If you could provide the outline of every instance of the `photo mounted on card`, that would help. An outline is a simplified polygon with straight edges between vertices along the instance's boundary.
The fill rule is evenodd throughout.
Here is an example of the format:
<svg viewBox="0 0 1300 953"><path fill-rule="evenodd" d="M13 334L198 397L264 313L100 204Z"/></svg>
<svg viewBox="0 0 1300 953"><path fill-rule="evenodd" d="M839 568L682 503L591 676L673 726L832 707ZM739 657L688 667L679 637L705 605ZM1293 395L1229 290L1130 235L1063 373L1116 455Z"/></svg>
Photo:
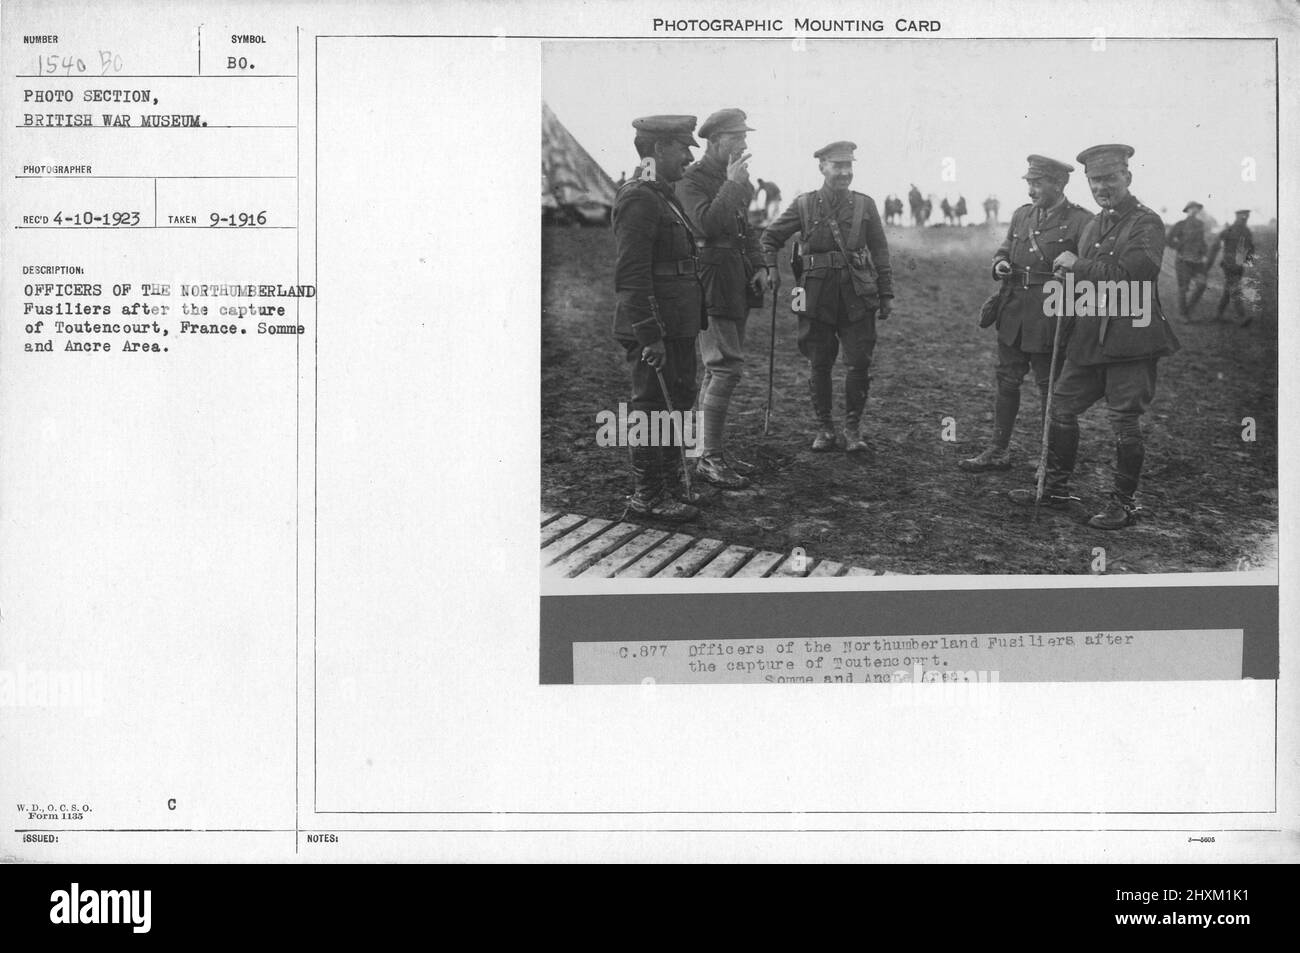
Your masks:
<svg viewBox="0 0 1300 953"><path fill-rule="evenodd" d="M1274 43L1266 40L952 40L939 45L873 39L867 60L860 41L546 42L542 51L542 442L543 568L561 576L644 578L964 574L1196 573L1275 567L1277 546L1277 189ZM1020 78L1041 69L1063 84L1086 77L1094 93L1062 109L1055 84L1025 87ZM1140 108L1129 103L1135 78L1153 70L1178 80L1147 91ZM996 294L990 330L969 320ZM1227 75L1203 67L1231 60Z"/></svg>
<svg viewBox="0 0 1300 953"><path fill-rule="evenodd" d="M1278 189L1275 43L1271 40L1128 39L834 40L806 33L793 39L544 42L542 60L541 571L544 591L656 591L667 580L708 591L818 588L881 589L881 576L1154 576L1258 571L1254 581L1275 582L1278 550ZM1134 99L1135 83L1154 73L1170 79ZM1061 88L1084 83L1090 95L1061 98Z"/></svg>

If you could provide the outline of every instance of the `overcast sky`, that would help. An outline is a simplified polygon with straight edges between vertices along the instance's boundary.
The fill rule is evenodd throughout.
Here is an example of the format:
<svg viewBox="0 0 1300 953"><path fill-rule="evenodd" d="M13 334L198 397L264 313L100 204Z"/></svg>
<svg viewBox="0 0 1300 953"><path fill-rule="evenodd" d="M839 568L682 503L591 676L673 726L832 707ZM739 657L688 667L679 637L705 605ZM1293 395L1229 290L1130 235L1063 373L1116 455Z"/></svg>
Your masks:
<svg viewBox="0 0 1300 953"><path fill-rule="evenodd" d="M635 166L631 119L653 113L686 113L703 119L717 108L737 106L749 113L751 176L774 180L783 190L783 202L821 182L812 151L831 141L848 138L859 145L854 187L881 200L890 192L904 197L910 183L939 198L965 195L972 214L982 219L981 202L992 192L1002 201L1002 218L1026 199L1022 180L1025 155L1039 153L1068 161L1093 143L1120 142L1134 146L1132 192L1172 222L1192 198L1222 222L1235 208L1251 208L1259 224L1276 215L1276 99L1273 42L1253 40L1107 40L1101 52L1088 40L809 40L805 51L795 51L790 40L551 42L543 44L543 96L563 123L614 179ZM1096 210L1080 168L1071 178L1066 194L1090 210ZM1243 160L1254 159L1255 181L1243 181ZM955 161L956 181L942 179L947 158Z"/></svg>

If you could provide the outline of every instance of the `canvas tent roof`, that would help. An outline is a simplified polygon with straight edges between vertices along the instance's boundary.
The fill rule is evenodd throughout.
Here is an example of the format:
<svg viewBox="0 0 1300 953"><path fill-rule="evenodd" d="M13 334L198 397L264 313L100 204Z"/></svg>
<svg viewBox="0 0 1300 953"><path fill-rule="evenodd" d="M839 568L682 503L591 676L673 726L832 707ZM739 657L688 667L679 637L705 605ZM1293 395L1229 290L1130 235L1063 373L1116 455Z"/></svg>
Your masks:
<svg viewBox="0 0 1300 953"><path fill-rule="evenodd" d="M542 103L542 188L541 201L544 208L554 208L561 202L594 220L605 218L613 205L616 189L613 181L563 125L547 105Z"/></svg>

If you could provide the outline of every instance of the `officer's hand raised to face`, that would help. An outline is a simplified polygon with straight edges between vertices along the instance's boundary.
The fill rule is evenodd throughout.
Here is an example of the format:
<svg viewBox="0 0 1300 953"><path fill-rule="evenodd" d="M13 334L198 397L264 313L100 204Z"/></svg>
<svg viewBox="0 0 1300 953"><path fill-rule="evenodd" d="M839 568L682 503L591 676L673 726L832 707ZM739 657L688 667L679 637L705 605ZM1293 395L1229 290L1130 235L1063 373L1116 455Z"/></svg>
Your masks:
<svg viewBox="0 0 1300 953"><path fill-rule="evenodd" d="M728 162L727 175L728 180L746 185L750 184L749 175L747 164L751 154L747 152L733 155Z"/></svg>
<svg viewBox="0 0 1300 953"><path fill-rule="evenodd" d="M658 370L662 369L666 362L666 350L663 340L644 346L642 354L642 360L649 364L652 368Z"/></svg>

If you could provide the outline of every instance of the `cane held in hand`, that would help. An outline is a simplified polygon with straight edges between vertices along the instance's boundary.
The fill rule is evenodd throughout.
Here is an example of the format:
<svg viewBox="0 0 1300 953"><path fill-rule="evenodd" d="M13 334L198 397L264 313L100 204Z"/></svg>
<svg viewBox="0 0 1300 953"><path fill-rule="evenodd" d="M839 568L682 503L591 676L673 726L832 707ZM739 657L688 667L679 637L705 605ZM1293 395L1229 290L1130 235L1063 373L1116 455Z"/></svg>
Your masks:
<svg viewBox="0 0 1300 953"><path fill-rule="evenodd" d="M1034 510L1034 521L1038 520L1039 510L1045 487L1051 417L1051 410L1059 352L1061 328L1064 319L1063 315L1056 315L1051 362L1049 370L1049 383L1044 411L1042 438L1037 476ZM1055 279L1064 280L1065 270L1058 267L1053 272Z"/></svg>
<svg viewBox="0 0 1300 953"><path fill-rule="evenodd" d="M769 433L773 402L774 362L777 312L777 307L780 285L780 276L779 267L773 267L772 272L772 286L771 327L770 332L768 389L763 431L765 436Z"/></svg>

